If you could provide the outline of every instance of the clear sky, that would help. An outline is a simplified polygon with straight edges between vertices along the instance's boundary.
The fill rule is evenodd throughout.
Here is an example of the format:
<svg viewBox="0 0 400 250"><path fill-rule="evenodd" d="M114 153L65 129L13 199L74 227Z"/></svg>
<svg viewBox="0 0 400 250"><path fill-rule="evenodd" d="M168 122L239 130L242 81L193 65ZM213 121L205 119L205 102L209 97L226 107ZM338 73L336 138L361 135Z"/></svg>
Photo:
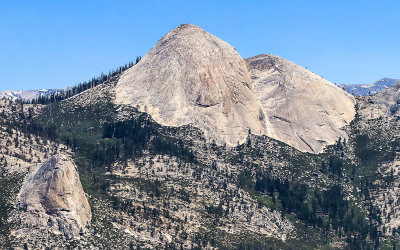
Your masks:
<svg viewBox="0 0 400 250"><path fill-rule="evenodd" d="M279 55L309 69L334 83L370 83L383 77L400 78L400 1L323 0L307 1L250 1L219 0L135 1L72 1L28 1L0 0L0 90L17 89L59 88L76 84L108 71L135 59L137 55L143 56L162 36L181 23L191 23L199 26L235 47L244 58L263 53Z"/></svg>

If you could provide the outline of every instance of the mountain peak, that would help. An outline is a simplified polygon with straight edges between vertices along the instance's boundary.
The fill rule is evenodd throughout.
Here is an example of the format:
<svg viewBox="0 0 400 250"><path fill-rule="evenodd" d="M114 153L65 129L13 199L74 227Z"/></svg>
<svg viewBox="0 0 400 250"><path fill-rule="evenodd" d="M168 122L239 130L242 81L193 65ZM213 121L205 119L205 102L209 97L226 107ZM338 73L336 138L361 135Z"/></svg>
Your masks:
<svg viewBox="0 0 400 250"><path fill-rule="evenodd" d="M153 48L152 50L156 49L163 50L168 45L168 49L175 50L179 52L189 53L193 51L202 51L207 52L207 50L215 50L220 49L220 51L233 49L234 53L236 51L232 46L218 38L212 35L200 27L192 24L181 24L169 32L163 37L160 40Z"/></svg>
<svg viewBox="0 0 400 250"><path fill-rule="evenodd" d="M172 29L169 33L168 31L167 35L170 34L189 34L186 32L194 32L207 33L205 30L200 27L196 25L190 24L182 24Z"/></svg>
<svg viewBox="0 0 400 250"><path fill-rule="evenodd" d="M159 124L171 126L180 126L190 124L201 128L214 139L220 139L232 145L236 145L238 141L243 142L247 136L249 127L254 133L263 133L263 127L260 115L260 107L254 95L250 77L245 62L232 46L195 25L185 24L179 26L164 36L142 59L139 64L126 71L121 77L116 87L116 104L139 105L141 110L148 112Z"/></svg>
<svg viewBox="0 0 400 250"><path fill-rule="evenodd" d="M209 34L205 30L198 26L191 24L181 24L170 31L162 38L160 39L163 40L167 39L172 36L182 36L193 35L193 33L198 33ZM188 37L191 38L196 38L194 37Z"/></svg>
<svg viewBox="0 0 400 250"><path fill-rule="evenodd" d="M203 29L196 25L191 24L187 23L183 24L182 24L176 27L175 29L196 29L203 30Z"/></svg>

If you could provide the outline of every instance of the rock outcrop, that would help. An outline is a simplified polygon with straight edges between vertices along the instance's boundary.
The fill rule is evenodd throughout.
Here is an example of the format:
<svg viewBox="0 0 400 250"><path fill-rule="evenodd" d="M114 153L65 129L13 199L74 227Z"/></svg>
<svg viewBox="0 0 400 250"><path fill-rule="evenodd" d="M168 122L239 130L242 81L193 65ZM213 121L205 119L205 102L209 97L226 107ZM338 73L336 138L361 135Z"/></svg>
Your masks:
<svg viewBox="0 0 400 250"><path fill-rule="evenodd" d="M264 54L249 58L246 61L250 72L255 93L263 109L266 121L266 135L286 143L302 151L309 152L318 153L322 151L325 145L333 144L340 137L346 137L346 133L340 129L347 124L354 118L355 112L355 99L349 94L328 81L298 65L277 56Z"/></svg>
<svg viewBox="0 0 400 250"><path fill-rule="evenodd" d="M21 212L20 217L22 225L33 226L40 228L44 228L56 234L63 234L69 238L76 236L83 232L86 226L91 219L91 210L80 181L76 165L69 157L63 154L59 154L50 158L50 159L28 175L19 194L17 206L19 207Z"/></svg>
<svg viewBox="0 0 400 250"><path fill-rule="evenodd" d="M125 72L121 77L115 88L116 93L116 103L139 106L140 110L148 113L160 124L170 126L178 126L191 124L204 130L208 137L234 145L245 140L249 129L256 134L264 133L263 115L254 93L249 74L245 62L232 46L194 25L185 24L177 27L162 38L142 59L138 64Z"/></svg>
<svg viewBox="0 0 400 250"><path fill-rule="evenodd" d="M361 113L365 119L374 119L382 117L391 117L400 116L400 81L392 86L372 96L364 98L365 102L364 105L361 105Z"/></svg>

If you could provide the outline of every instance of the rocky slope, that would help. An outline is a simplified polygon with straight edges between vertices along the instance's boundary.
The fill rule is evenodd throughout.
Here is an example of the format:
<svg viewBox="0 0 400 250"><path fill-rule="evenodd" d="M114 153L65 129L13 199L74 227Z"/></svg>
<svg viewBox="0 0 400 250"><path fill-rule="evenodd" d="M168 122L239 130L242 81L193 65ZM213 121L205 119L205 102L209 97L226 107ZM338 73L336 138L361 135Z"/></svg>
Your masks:
<svg viewBox="0 0 400 250"><path fill-rule="evenodd" d="M231 145L235 145L239 142L243 142L248 133L248 129L257 134L263 134L263 117L256 99L245 62L232 46L194 25L184 24L176 28L163 37L142 59L138 64L125 72L121 77L116 87L116 104L123 104L138 105L140 110L149 113L158 123L169 126L178 126L190 124L203 129L210 138L222 140Z"/></svg>
<svg viewBox="0 0 400 250"><path fill-rule="evenodd" d="M91 210L79 179L77 168L73 161L67 155L60 154L51 157L48 161L37 167L37 169L28 174L19 194L17 206L19 207L21 212L17 216L21 222L21 228L15 233L16 237L25 237L31 227L38 227L49 231L55 234L63 234L68 238L76 236L83 232L86 226L91 219Z"/></svg>
<svg viewBox="0 0 400 250"><path fill-rule="evenodd" d="M2 167L0 172L1 174L22 173L26 173L28 167L35 163L40 163L47 159L51 155L63 152L68 152L67 146L53 142L47 138L36 136L28 133L16 125L23 119L28 119L39 112L43 105L33 105L29 104L21 105L3 97L0 101L0 164Z"/></svg>
<svg viewBox="0 0 400 250"><path fill-rule="evenodd" d="M367 100L368 104L363 106L364 109L363 114L367 119L374 119L382 117L386 117L399 116L400 104L400 83L397 83L392 86L386 89L385 90L374 95L373 96L365 97L364 100Z"/></svg>
<svg viewBox="0 0 400 250"><path fill-rule="evenodd" d="M277 56L269 55L260 55L246 59L250 71L256 96L261 104L266 120L266 134L271 137L284 142L302 151L318 153L322 152L324 146L332 144L340 137L346 137L346 133L340 129L351 121L354 117L355 111L354 109L355 101L352 96L321 77L312 73L304 68Z"/></svg>

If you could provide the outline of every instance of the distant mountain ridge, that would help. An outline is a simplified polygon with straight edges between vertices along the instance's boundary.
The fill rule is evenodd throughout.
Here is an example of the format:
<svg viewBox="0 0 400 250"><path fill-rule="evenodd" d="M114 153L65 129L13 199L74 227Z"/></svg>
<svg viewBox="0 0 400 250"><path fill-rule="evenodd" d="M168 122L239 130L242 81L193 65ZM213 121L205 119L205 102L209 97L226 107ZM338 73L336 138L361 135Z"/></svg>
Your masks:
<svg viewBox="0 0 400 250"><path fill-rule="evenodd" d="M120 74L124 71L130 68L136 64L141 60L141 56L136 56L136 62L130 62L111 71L107 74L101 73L101 75L97 77L93 77L91 80L80 83L72 87L67 87L60 89L51 89L29 90L8 90L0 91L0 98L6 97L11 99L14 101L18 99L21 99L26 102L27 101L29 102L35 99L37 103L43 104L47 104L51 102L60 101L87 90L107 81L111 78L116 76Z"/></svg>
<svg viewBox="0 0 400 250"><path fill-rule="evenodd" d="M50 89L30 90L10 90L0 91L0 98L7 97L12 99L13 100L19 99L20 98L24 100L30 100L35 99L39 97L46 97L56 93L60 93L70 88L65 88L63 89Z"/></svg>
<svg viewBox="0 0 400 250"><path fill-rule="evenodd" d="M400 81L400 79L384 78L381 79L371 84L343 84L337 85L342 88L343 88L348 92L356 96L363 96L372 95L382 91L389 87L393 86L396 82Z"/></svg>

